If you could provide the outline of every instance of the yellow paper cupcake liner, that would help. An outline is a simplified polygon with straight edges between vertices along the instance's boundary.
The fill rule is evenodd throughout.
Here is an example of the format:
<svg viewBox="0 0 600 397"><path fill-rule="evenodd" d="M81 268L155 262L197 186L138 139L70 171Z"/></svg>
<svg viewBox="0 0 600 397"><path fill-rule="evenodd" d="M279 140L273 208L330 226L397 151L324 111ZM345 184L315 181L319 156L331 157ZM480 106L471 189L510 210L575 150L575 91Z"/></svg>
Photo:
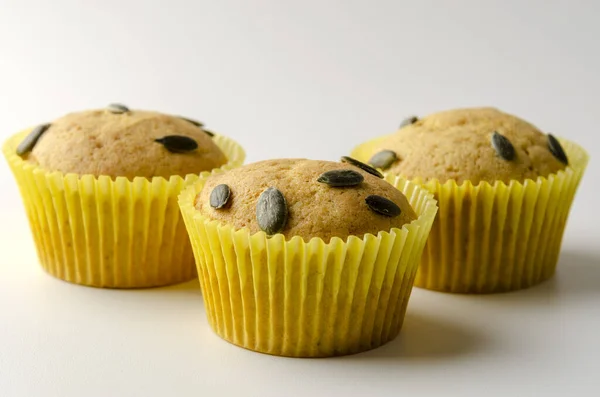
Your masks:
<svg viewBox="0 0 600 397"><path fill-rule="evenodd" d="M29 131L25 131L11 137L4 145L3 152L13 172L23 200L41 265L51 275L69 282L96 287L131 288L162 286L187 281L197 276L190 243L177 203L177 197L183 188L198 179L198 175L173 176L168 179L160 177L150 179L139 177L130 180L124 177L111 178L107 176L80 175L46 171L24 160L15 154L16 148ZM216 134L214 141L226 154L228 161L221 169L228 169L241 165L246 157L243 148L234 141Z"/></svg>
<svg viewBox="0 0 600 397"><path fill-rule="evenodd" d="M389 176L388 180L407 195L419 218L401 229L394 228L389 232L381 232L376 236L368 234L361 238L352 235L345 241L334 237L328 244L318 237L306 242L298 236L286 241L282 234L268 238L263 231L253 235L246 229L238 229L207 219L193 207L194 198L204 185L204 177L181 193L179 202L191 240L197 264L208 320L213 330L222 338L234 344L251 350L275 355L299 357L323 357L356 353L377 347L393 339L400 331L421 254L438 207L430 192L402 179Z"/></svg>
<svg viewBox="0 0 600 397"><path fill-rule="evenodd" d="M568 215L577 189L588 162L588 155L584 149L572 142L561 139L561 143L568 156L570 164L565 170L549 176L523 182L513 181L508 185L502 182L491 184L484 182L474 185L468 181L459 185L453 180L441 183L435 180L426 181L412 180L416 183L421 183L433 193L438 202L439 210L427 243L415 281L415 286L440 291L460 293L490 293L516 290L530 287L551 277L555 272ZM385 137L375 139L357 147L351 154L357 159L367 161Z"/></svg>

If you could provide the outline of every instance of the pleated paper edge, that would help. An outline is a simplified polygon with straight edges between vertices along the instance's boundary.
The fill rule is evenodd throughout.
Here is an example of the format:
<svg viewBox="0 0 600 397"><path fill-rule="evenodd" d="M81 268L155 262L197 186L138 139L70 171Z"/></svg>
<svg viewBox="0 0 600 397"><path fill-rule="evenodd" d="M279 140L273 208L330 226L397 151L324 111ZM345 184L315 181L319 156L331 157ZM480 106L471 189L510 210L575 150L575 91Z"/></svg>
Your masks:
<svg viewBox="0 0 600 397"><path fill-rule="evenodd" d="M438 210L437 201L433 196L432 192L425 190L420 186L400 176L394 175L386 175L385 180L400 190L409 189L415 195L414 191L424 194L420 200L426 202L425 208L418 215L417 219L408 224L403 225L402 228L393 228L389 231L380 231L377 236L370 233L365 234L363 238L355 236L349 236L347 240L343 240L338 237L333 237L328 244L322 238L314 237L306 243L299 235L285 241L289 243L298 240L302 241L304 245L314 244L316 240L321 245L330 245L335 239L347 244L349 240L359 240L364 241L369 236L379 238L383 235L398 234L402 232L407 232L414 233L420 228L432 223ZM233 226L221 223L218 221L208 219L195 209L193 202L196 196L201 190L207 177L224 172L224 170L216 170L210 173L202 173L198 179L187 186L182 190L179 196L179 204L184 217L195 222L206 223L213 223L217 225L220 233L249 233L247 228L237 229ZM251 239L261 235L268 241L270 239L264 232L260 231L251 235ZM411 204L414 198L406 196Z"/></svg>
<svg viewBox="0 0 600 397"><path fill-rule="evenodd" d="M565 169L551 175L523 181L512 181L508 184L498 181L492 184L485 181L475 185L468 181L459 184L452 180L441 183L436 179L424 181L418 178L412 179L412 182L420 184L438 196L444 192L453 196L439 199L440 210L437 217L445 213L444 202L462 202L461 198L468 196L479 203L486 201L494 203L498 194L508 194L507 204L520 201L522 206L536 206L540 191L550 191L559 197L549 197L547 202L554 198L557 206L552 214L543 213L545 219L535 218L520 218L520 213L515 213L511 219L505 219L503 225L512 226L516 225L518 229L527 231L527 239L531 238L530 231L534 223L543 224L547 217L554 219L555 213L564 214L565 218L562 228L553 232L552 236L554 246L545 249L551 253L553 248L559 254L562 237L573 201L589 160L589 155L580 145L560 137L559 139L571 163ZM549 278L554 274L556 263L551 261L545 268L536 269L538 263L519 263L521 276L510 282L501 282L501 274L489 274L477 282L469 279L483 276L473 276L474 268L464 275L453 273L450 263L437 264L427 263L428 253L433 250L441 250L438 256L444 258L453 258L452 246L430 248L427 244L415 283L415 287L451 293L475 293L484 294L513 291L533 286ZM361 144L352 151L351 155L362 161L366 161L371 152L389 136L383 136ZM434 239L439 234L439 242L443 241L445 236L454 236L454 230L450 224L450 229L444 230L434 225L429 239ZM545 231L538 231L538 235L533 236L536 242L535 247L524 252L526 258L530 258L539 244L539 235ZM489 237L491 230L473 240L469 239L469 244L477 244ZM494 231L500 236L504 235L504 228ZM538 276L532 280L531 272L540 272ZM492 280L492 287L480 286ZM528 191L528 195L519 198L519 193ZM555 200L560 197L570 197L570 200ZM446 276L431 272L446 272ZM422 275L427 268L429 275ZM471 222L477 224L478 220L471 219ZM516 236L512 238L516 240L521 236ZM466 263L473 267L477 265ZM557 184L559 188L553 189Z"/></svg>
<svg viewBox="0 0 600 397"><path fill-rule="evenodd" d="M402 190L410 192L409 200L413 203L421 202L416 220L400 229L395 228L387 232L381 232L376 236L367 233L362 239L356 236L351 236L345 241L339 238L333 238L327 243L319 238L314 238L307 242L297 236L286 241L281 234L268 238L263 231L251 235L247 229L239 229L208 219L195 210L193 203L196 195L202 187L206 178L202 178L182 191L179 202L194 250L209 323L215 332L224 339L241 347L263 353L295 357L327 357L331 355L340 355L351 354L377 347L393 339L399 331L402 324L418 263L437 210L436 202L431 193L424 189L401 178L389 176L387 180ZM338 341L337 353L323 355L310 350L310 346L300 344L286 347L285 342L281 342L281 346L271 339L271 343L278 347L256 345L257 341L240 340L229 334L231 318L223 313L213 313L222 304L229 307L228 313L234 313L230 302L222 302L221 294L222 284L228 284L229 279L223 283L211 280L218 279L217 273L227 272L222 268L230 264L214 265L215 257L220 263L230 243L223 243L222 237L233 242L240 233L244 240L249 242L243 253L236 245L234 263L240 256L247 257L253 252L268 251L269 255L280 257L292 257L298 252L332 252L336 246L341 247L345 257L348 247L361 251L360 262L368 249L376 258L379 251L389 249L390 253L396 248L401 247L397 260L404 263L390 263L392 257L388 257L384 267L386 275L390 266L404 266L404 272L398 284L394 283L388 297L388 301L394 293L398 301L391 302L385 313L376 313L364 310L363 317L372 316L373 328L377 320L381 325L380 334L373 335L374 330L366 326L365 332L377 341L371 346L361 338L361 343L367 343L366 347L352 347L344 346L344 341ZM336 251L334 263L345 260L339 257L340 253ZM243 308L236 307L237 311L249 316L254 313L245 313ZM213 245L206 240L219 239ZM317 316L317 322L325 321L321 316ZM344 329L350 330L352 324L348 323ZM349 286L349 291L355 293L354 286ZM404 246L410 237L411 246ZM229 285L224 293L229 294ZM269 285L275 282L269 278ZM258 300L256 292L253 297ZM309 275L302 273L304 278ZM238 264L231 264L238 268Z"/></svg>
<svg viewBox="0 0 600 397"><path fill-rule="evenodd" d="M217 134L212 138L215 143L225 154L227 158L227 162L223 165L210 171L203 171L196 174L188 174L183 176L177 175L173 175L168 178L157 176L151 178L141 177L136 177L131 180L125 177L118 177L86 175L82 175L71 173L64 173L56 171L48 171L34 164L28 162L15 153L18 145L27 135L32 129L26 129L13 135L6 140L3 145L3 152L6 159L11 167L22 168L22 170L34 173L43 173L49 176L65 178L74 176L79 179L92 179L97 180L107 179L114 183L126 181L130 183L145 183L150 186L153 180L159 179L160 180L171 181L178 178L187 184L196 180L200 174L212 173L225 171L239 166L243 164L245 160L246 154L242 146L234 140L226 136Z"/></svg>
<svg viewBox="0 0 600 397"><path fill-rule="evenodd" d="M168 269L169 274L157 274L148 283L134 276L134 267L130 264L127 269L110 269L111 265L100 260L101 266L95 266L90 262L99 262L96 258L102 256L100 251L92 252L94 248L86 248L86 255L79 255L76 248L69 249L68 243L74 243L82 236L75 236L73 230L64 230L55 226L62 220L84 225L89 217L98 218L97 222L106 225L101 230L114 230L120 223L119 219L100 219L96 211L91 212L82 210L82 203L86 198L99 203L98 196L99 192L105 193L106 202L114 203L119 201L111 196L117 192L128 200L137 192L146 192L137 204L148 210L155 199L164 201L166 212L155 216L165 227L171 226L173 234L171 243L164 239L163 232L169 232L161 228L160 235L144 232L146 239L138 242L148 248L157 247L178 257L186 253L174 246L181 244L174 239L188 239L188 235L180 235L177 223L183 223L177 203L174 208L168 202L177 198L183 188L198 179L198 175L173 176L169 178L157 177L150 178L136 177L131 180L125 177L82 175L45 170L24 160L16 154L16 147L31 130L25 130L11 136L3 145L3 152L16 180L26 210L41 266L54 277L77 284L105 288L145 288L158 287L188 281L196 277L193 262L191 268L186 260L170 263ZM204 173L220 172L242 165L246 156L243 148L234 140L217 134L213 139L229 159L222 167ZM35 220L45 220L44 225L34 225L30 213L35 214ZM81 259L76 266L67 263L72 256ZM85 241L92 247L102 245L97 241L90 241ZM135 275L152 270L136 268ZM133 262L125 258L116 257L117 262ZM87 236L87 226L77 228ZM73 202L74 191L79 198ZM85 256L88 263L82 263Z"/></svg>
<svg viewBox="0 0 600 397"><path fill-rule="evenodd" d="M436 179L431 179L425 180L418 178L405 178L418 185L426 186L430 191L437 192L442 188L455 188L476 189L480 189L487 186L495 186L502 185L506 186L513 185L522 185L533 182L537 183L546 181L550 178L556 178L569 172L583 175L589 161L589 156L583 147L569 140L559 137L557 137L564 149L570 162L566 169L550 175L546 177L541 176L535 179L527 179L522 182L514 180L507 184L502 181L497 181L492 184L486 181L475 184L467 180L461 183L451 180L441 183ZM373 150L382 142L394 134L378 137L360 144L352 149L350 156L362 162L368 162ZM396 175L393 173L386 173L385 170L379 170L384 174ZM406 177L398 174L402 178Z"/></svg>

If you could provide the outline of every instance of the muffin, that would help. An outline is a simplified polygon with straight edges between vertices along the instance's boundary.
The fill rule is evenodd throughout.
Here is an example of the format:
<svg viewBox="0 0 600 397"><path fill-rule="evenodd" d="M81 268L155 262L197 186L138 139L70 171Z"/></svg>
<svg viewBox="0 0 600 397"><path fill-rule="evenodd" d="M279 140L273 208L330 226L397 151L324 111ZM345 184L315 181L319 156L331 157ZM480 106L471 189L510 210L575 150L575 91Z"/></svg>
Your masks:
<svg viewBox="0 0 600 397"><path fill-rule="evenodd" d="M243 164L244 150L232 140L203 129L200 122L150 111L133 110L115 103L104 109L75 112L15 135L4 144L3 151L14 174L23 199L40 261L44 269L55 277L78 284L99 287L128 288L161 286L190 280L196 276L192 250L177 204L177 197L184 186L196 180L201 172L230 168Z"/></svg>
<svg viewBox="0 0 600 397"><path fill-rule="evenodd" d="M551 277L555 271L566 221L574 196L588 161L587 153L576 144L543 132L527 121L493 108L469 108L439 112L420 119L413 117L407 119L396 133L364 143L352 151L354 156L389 174L398 175L424 185L433 192L439 203L439 211L430 235L415 282L416 286L441 291L463 293L490 293L522 289L539 283Z"/></svg>
<svg viewBox="0 0 600 397"><path fill-rule="evenodd" d="M179 202L194 250L209 323L218 336L236 345L252 350L275 355L299 357L322 357L355 353L377 347L393 339L400 331L418 263L437 208L430 192L400 178L391 176L384 180L379 172L351 158L344 158L344 163L299 159L282 159L263 161L204 177L181 193Z"/></svg>

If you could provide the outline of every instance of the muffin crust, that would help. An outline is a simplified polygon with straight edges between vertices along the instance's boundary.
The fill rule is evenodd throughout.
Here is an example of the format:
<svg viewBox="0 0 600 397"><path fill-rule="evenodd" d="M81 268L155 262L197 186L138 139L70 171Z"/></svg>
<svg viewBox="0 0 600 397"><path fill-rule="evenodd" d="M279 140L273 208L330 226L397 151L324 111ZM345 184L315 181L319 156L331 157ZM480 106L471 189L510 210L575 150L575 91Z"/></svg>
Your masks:
<svg viewBox="0 0 600 397"><path fill-rule="evenodd" d="M380 231L388 231L392 228L397 228L416 219L416 215L405 196L401 192L385 181L348 163L300 159L279 159L258 162L234 169L222 174L214 175L208 178L202 190L196 197L195 208L208 218L232 225L237 228L248 228L252 234L260 230L256 213L258 198L269 188L277 188L285 198L288 212L286 225L280 232L287 238L300 235L307 242L313 237L319 237L328 242L332 237L339 237L345 240L350 235L361 237L368 233L376 235ZM333 170L351 170L362 174L364 180L354 186L336 187L316 181L322 174ZM400 208L400 214L396 216L385 216L370 209L365 201L371 195L377 195L392 201ZM217 209L210 206L210 194L218 185L226 184L230 189L230 197L226 206Z"/></svg>

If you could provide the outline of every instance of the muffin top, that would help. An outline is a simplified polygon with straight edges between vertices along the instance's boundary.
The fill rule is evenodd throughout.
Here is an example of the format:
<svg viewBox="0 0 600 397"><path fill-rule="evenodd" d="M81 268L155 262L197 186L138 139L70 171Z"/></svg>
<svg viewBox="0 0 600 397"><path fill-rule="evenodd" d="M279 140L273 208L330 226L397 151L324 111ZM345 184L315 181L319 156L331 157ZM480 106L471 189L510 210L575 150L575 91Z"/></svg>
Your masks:
<svg viewBox="0 0 600 397"><path fill-rule="evenodd" d="M281 232L287 239L298 235L307 241L316 236L326 241L335 236L345 240L350 234L361 238L368 233L376 235L380 231L388 231L392 228L399 228L417 218L406 197L393 186L373 173L378 173L365 165L361 167L348 163L298 159L275 159L251 164L209 177L194 203L197 210L210 219L220 221L238 228L248 228L252 234L263 229L269 236Z"/></svg>
<svg viewBox="0 0 600 397"><path fill-rule="evenodd" d="M155 176L168 177L172 175L185 175L213 169L221 166L227 162L226 156L212 140L212 133L203 130L202 124L191 120L150 111L130 110L122 105L110 105L107 109L93 110L71 113L48 124L36 127L20 144L16 152L27 160L47 170L78 174L107 175L112 177L123 176L131 179L137 176L150 178Z"/></svg>
<svg viewBox="0 0 600 397"><path fill-rule="evenodd" d="M404 122L396 133L383 140L372 154L369 163L375 167L410 178L437 179L442 183L453 178L458 184L468 180L475 184L484 181L490 182L501 181L508 183L512 180L523 181L527 179L535 179L539 176L545 177L566 167L568 160L558 140L550 134L545 134L531 124L519 118L493 108L468 108L439 112L420 119L413 117Z"/></svg>

